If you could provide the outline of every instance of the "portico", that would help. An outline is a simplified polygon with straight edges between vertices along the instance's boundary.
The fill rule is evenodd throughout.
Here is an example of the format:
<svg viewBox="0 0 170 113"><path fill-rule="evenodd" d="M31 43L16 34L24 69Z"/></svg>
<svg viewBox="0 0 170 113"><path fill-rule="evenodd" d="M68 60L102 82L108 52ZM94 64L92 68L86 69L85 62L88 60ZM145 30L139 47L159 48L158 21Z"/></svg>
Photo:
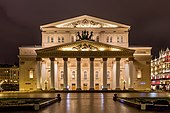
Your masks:
<svg viewBox="0 0 170 113"><path fill-rule="evenodd" d="M93 41L85 40L81 40L83 41L79 41L72 43L70 43L66 45L62 45L43 49L37 50L36 49L37 55L37 59L38 75L39 78L37 82L37 87L38 89L42 89L41 75L40 70L41 61L40 59L46 58L50 59L50 72L51 77L50 90L56 90L55 86L56 80L55 78L59 75L55 74L55 59L57 62L57 59L63 60L64 79L63 80L63 90L68 90L68 85L69 87L68 80L68 60L71 59L76 59L77 64L76 68L77 72L76 81L76 89L78 90L82 90L81 84L82 80L82 76L81 72L82 68L81 63L83 58L89 59L90 77L89 86L90 84L89 90L93 90L95 89L94 74L95 74L94 69L94 65L95 59L101 59L102 65L102 69L103 73L102 78L102 90L107 90L107 60L109 59L116 63L116 71L115 69L116 77L116 85L115 89L120 91L120 62L121 58L125 58L130 59L129 62L130 67L129 69L130 79L130 83L132 83L132 79L133 75L132 71L133 69L133 59L132 61L134 50L132 50L116 46L106 44L102 43L96 43ZM76 50L73 48L80 46L81 44L81 46L80 50ZM96 49L93 49L88 47L92 47ZM132 85L129 87L133 89ZM82 48L86 48L85 47L87 48L83 50ZM86 51L88 49L91 51ZM102 50L99 49L102 48Z"/></svg>

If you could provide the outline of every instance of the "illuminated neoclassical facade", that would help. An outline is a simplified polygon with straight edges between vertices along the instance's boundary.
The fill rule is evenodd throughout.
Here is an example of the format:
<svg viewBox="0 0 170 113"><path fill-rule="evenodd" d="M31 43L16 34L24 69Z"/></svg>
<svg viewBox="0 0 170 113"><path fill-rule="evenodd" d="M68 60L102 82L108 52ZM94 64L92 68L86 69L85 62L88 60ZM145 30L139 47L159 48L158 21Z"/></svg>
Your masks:
<svg viewBox="0 0 170 113"><path fill-rule="evenodd" d="M23 47L19 47L20 76L20 90L63 90L126 90L143 90L150 89L151 80L150 79L150 69L151 51L151 47L129 47L128 39L128 35L130 28L130 26L113 22L90 16L85 15L45 25L40 26L42 33L42 46Z"/></svg>

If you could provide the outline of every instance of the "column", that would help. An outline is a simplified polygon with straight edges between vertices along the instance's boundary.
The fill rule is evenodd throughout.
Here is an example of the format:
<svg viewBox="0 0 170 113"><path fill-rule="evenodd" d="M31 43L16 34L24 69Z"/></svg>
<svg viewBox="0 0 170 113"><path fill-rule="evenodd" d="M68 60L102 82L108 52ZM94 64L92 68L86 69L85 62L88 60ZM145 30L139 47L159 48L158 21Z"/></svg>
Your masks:
<svg viewBox="0 0 170 113"><path fill-rule="evenodd" d="M54 66L55 72L54 70L55 74L54 72L55 79L54 83L55 87L55 90L58 90L59 86L58 71L58 62L56 61L54 62L55 68Z"/></svg>
<svg viewBox="0 0 170 113"><path fill-rule="evenodd" d="M68 58L63 58L64 62L64 86L63 90L67 91L68 90L67 85L68 87L68 79L67 72L68 74L67 69Z"/></svg>
<svg viewBox="0 0 170 113"><path fill-rule="evenodd" d="M124 66L125 70L125 82L126 80L125 85L125 89L128 89L129 87L129 62L127 61L125 61L125 68Z"/></svg>
<svg viewBox="0 0 170 113"><path fill-rule="evenodd" d="M120 90L120 59L122 58L116 58L116 90Z"/></svg>
<svg viewBox="0 0 170 113"><path fill-rule="evenodd" d="M90 58L90 89L88 90L94 90L94 58Z"/></svg>
<svg viewBox="0 0 170 113"><path fill-rule="evenodd" d="M129 59L129 77L130 79L129 88L127 89L132 90L133 90L133 61L134 59L135 58L131 57Z"/></svg>
<svg viewBox="0 0 170 113"><path fill-rule="evenodd" d="M43 60L39 57L36 58L37 64L37 90L42 90L42 86L41 73L41 60Z"/></svg>
<svg viewBox="0 0 170 113"><path fill-rule="evenodd" d="M116 88L116 64L115 60L111 59L113 60L112 63L112 71L113 69L112 74L112 90Z"/></svg>
<svg viewBox="0 0 170 113"><path fill-rule="evenodd" d="M42 82L42 90L47 90L47 86L45 85L46 77L46 63L43 59L41 66L42 71L41 69L41 74L42 78L41 76L42 80L41 78Z"/></svg>
<svg viewBox="0 0 170 113"><path fill-rule="evenodd" d="M75 90L81 90L81 58L77 58L77 89Z"/></svg>
<svg viewBox="0 0 170 113"><path fill-rule="evenodd" d="M103 89L101 90L107 90L107 58L103 58Z"/></svg>
<svg viewBox="0 0 170 113"><path fill-rule="evenodd" d="M55 90L55 75L54 77L55 73L54 67L55 68L54 64L55 58L50 58L51 64L51 81L50 90Z"/></svg>

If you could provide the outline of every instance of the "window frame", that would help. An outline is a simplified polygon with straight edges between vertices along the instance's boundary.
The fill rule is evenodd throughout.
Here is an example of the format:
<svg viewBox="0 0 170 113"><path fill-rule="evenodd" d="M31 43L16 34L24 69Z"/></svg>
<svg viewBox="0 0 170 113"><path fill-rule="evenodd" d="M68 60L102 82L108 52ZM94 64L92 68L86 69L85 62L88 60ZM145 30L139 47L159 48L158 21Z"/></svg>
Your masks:
<svg viewBox="0 0 170 113"><path fill-rule="evenodd" d="M61 41L59 36L58 39L58 43L62 42Z"/></svg>

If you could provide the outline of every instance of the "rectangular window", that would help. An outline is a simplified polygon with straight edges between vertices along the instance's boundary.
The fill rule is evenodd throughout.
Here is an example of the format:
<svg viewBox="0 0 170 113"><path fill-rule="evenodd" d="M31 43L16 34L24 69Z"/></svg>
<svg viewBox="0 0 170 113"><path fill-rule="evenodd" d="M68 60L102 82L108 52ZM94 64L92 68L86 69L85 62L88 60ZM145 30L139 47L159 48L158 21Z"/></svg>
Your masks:
<svg viewBox="0 0 170 113"><path fill-rule="evenodd" d="M107 37L106 41L108 44L109 40L109 37Z"/></svg>
<svg viewBox="0 0 170 113"><path fill-rule="evenodd" d="M121 44L123 41L123 36L121 36Z"/></svg>
<svg viewBox="0 0 170 113"><path fill-rule="evenodd" d="M60 37L58 37L58 43L60 43Z"/></svg>
<svg viewBox="0 0 170 113"><path fill-rule="evenodd" d="M50 37L48 35L47 40L49 43L50 41Z"/></svg>
<svg viewBox="0 0 170 113"><path fill-rule="evenodd" d="M30 71L29 69L29 78L32 79L34 75L32 68Z"/></svg>
<svg viewBox="0 0 170 113"><path fill-rule="evenodd" d="M110 71L107 71L107 79L110 79Z"/></svg>
<svg viewBox="0 0 170 113"><path fill-rule="evenodd" d="M72 42L74 42L74 36L71 37Z"/></svg>
<svg viewBox="0 0 170 113"><path fill-rule="evenodd" d="M84 80L87 80L87 71L84 71Z"/></svg>
<svg viewBox="0 0 170 113"><path fill-rule="evenodd" d="M72 79L75 79L75 71L72 71Z"/></svg>
<svg viewBox="0 0 170 113"><path fill-rule="evenodd" d="M96 41L99 42L99 36L97 36Z"/></svg>
<svg viewBox="0 0 170 113"><path fill-rule="evenodd" d="M112 42L112 37L110 37L110 42Z"/></svg>
<svg viewBox="0 0 170 113"><path fill-rule="evenodd" d="M14 71L13 74L13 76L16 76L16 71Z"/></svg>
<svg viewBox="0 0 170 113"><path fill-rule="evenodd" d="M118 44L120 41L118 36L117 39Z"/></svg>
<svg viewBox="0 0 170 113"><path fill-rule="evenodd" d="M64 37L62 37L62 42L64 42Z"/></svg>
<svg viewBox="0 0 170 113"><path fill-rule="evenodd" d="M53 36L51 39L52 44L54 41Z"/></svg>
<svg viewBox="0 0 170 113"><path fill-rule="evenodd" d="M61 73L60 78L61 79L63 79L64 75L64 72L63 71L59 72Z"/></svg>

